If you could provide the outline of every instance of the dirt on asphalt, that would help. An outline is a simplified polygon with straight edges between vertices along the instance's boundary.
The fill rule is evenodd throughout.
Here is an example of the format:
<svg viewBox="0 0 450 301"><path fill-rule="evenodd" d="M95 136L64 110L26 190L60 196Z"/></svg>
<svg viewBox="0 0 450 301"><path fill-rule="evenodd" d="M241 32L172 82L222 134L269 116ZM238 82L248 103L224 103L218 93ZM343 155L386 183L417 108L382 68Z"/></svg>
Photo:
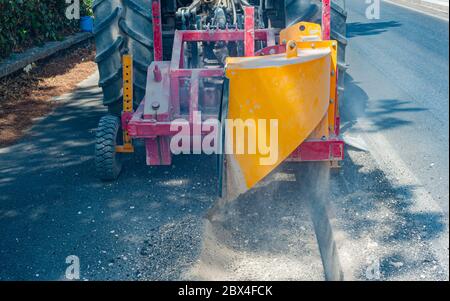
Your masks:
<svg viewBox="0 0 450 301"><path fill-rule="evenodd" d="M33 124L36 119L46 115L52 111L59 103L52 98L60 95L71 92L75 89L77 84L95 72L97 67L94 61L95 55L95 45L90 41L73 47L43 60L37 62L29 72L22 71L0 79L0 147L11 145L21 137Z"/></svg>

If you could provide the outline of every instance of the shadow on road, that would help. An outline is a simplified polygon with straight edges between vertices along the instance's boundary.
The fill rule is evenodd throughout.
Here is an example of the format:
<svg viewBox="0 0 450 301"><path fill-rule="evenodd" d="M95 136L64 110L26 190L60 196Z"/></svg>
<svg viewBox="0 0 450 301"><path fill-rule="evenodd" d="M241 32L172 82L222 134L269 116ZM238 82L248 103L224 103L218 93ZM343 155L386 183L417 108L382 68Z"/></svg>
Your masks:
<svg viewBox="0 0 450 301"><path fill-rule="evenodd" d="M414 124L414 120L399 117L399 113L411 113L427 111L428 109L426 108L415 106L413 101L398 99L387 99L371 100L371 105L369 108L369 99L366 93L353 78L350 74L347 74L345 79L346 95L351 95L351 97L347 97L343 102L342 114L344 123L347 123L342 130L344 132L359 119L367 117L371 122L371 128L365 132L377 132L405 126L410 126ZM359 131L354 129L355 132Z"/></svg>
<svg viewBox="0 0 450 301"><path fill-rule="evenodd" d="M418 187L394 184L379 167L370 154L348 147L343 167L340 173L332 176L330 185L333 191L331 203L336 207L336 227L342 230L348 242L341 243L341 260L346 268L347 275L355 279L376 280L366 276L367 268L377 263L381 279L391 280L424 279L446 279L445 272L438 263L432 251L433 240L445 232L445 216L439 213L418 211L413 208L415 201L414 191ZM341 110L343 125L342 132L355 134L362 133L377 133L405 126L414 126L413 114L428 109L412 105L413 102L400 99L390 99L370 100L367 94L349 74L346 78L346 98L343 102ZM365 118L370 121L370 127L362 129L358 127L357 122ZM401 114L405 112L405 119Z"/></svg>
<svg viewBox="0 0 450 301"><path fill-rule="evenodd" d="M104 113L104 108L99 104L100 92L95 84L80 88L68 105L61 107L33 128L26 137L12 147L0 149L0 251L0 279L63 279L66 267L65 258L70 255L80 256L82 278L90 279L156 279L161 280L178 279L183 265L192 263L200 243L203 215L215 199L216 189L215 158L196 156L174 158L174 166L152 168L145 166L145 155L142 147L127 160L123 173L118 181L110 183L102 183L96 177L93 166L93 146L97 122Z"/></svg>
<svg viewBox="0 0 450 301"><path fill-rule="evenodd" d="M102 183L96 179L93 168L93 142L97 123L104 110L99 103L99 90L93 85L79 90L70 103L57 109L54 113L35 126L28 135L12 147L0 149L0 279L63 279L66 267L65 258L70 255L80 256L82 279L107 280L248 279L323 279L318 247L302 189L309 189L295 178L298 165L285 164L258 188L245 195L212 220L206 220L208 210L216 200L217 191L216 162L212 156L176 156L171 167L146 167L143 147L130 157L119 180L111 183ZM330 201L336 209L335 216L346 222L338 225L351 237L343 242L351 244L341 256L344 264L357 262L355 269L364 274L366 257L373 253L379 256L382 272L384 276L412 273L420 266L432 269L434 260L425 246L414 254L408 253L408 245L419 240L426 245L443 230L442 216L410 212L411 187L393 186L376 166L368 169L366 162L371 158L365 153L347 153L344 167L339 175L331 177ZM377 244L372 253L364 253L369 249L367 239ZM361 98L361 109L365 108L365 98Z"/></svg>
<svg viewBox="0 0 450 301"><path fill-rule="evenodd" d="M373 22L367 23L355 22L347 24L347 38L353 38L359 36L365 36L378 35L385 32L390 28L403 26L402 24L396 21L383 21L381 22Z"/></svg>
<svg viewBox="0 0 450 301"><path fill-rule="evenodd" d="M399 279L419 279L420 274L426 275L426 279L445 279L445 271L441 269L430 248L430 244L445 231L445 215L431 212L418 212L413 209L414 201L412 192L415 187L400 185L394 185L376 165L367 153L351 150L347 150L344 165L340 173L332 175L330 187L332 188L331 203L336 211L335 227L345 234L347 241L341 243L341 251L340 255L343 265L347 267L347 276L356 279L375 280L366 278L367 268L375 261L379 263L380 279L390 280ZM349 272L350 266L353 270Z"/></svg>

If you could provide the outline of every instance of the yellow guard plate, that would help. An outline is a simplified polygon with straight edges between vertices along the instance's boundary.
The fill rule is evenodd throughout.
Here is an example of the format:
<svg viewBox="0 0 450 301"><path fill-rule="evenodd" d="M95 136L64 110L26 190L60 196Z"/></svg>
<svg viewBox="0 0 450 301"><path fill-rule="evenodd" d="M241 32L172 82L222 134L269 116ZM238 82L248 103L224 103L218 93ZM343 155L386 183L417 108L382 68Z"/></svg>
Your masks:
<svg viewBox="0 0 450 301"><path fill-rule="evenodd" d="M311 134L328 112L330 103L330 75L336 66L334 41L305 42L288 41L288 53L261 57L237 58L227 58L226 75L229 81L228 125L225 132L228 151L226 158L226 174L225 187L228 199L232 199L252 188L280 164ZM232 127L238 119L247 124L256 124L256 130L247 127L243 132ZM239 143L245 146L245 151L239 153L237 147ZM259 147L260 143L270 146L270 152L263 148ZM256 148L256 153L249 153L249 149ZM270 129L271 119L272 125L277 124L276 128L272 127L272 134ZM256 145L249 143L249 141L256 141ZM291 42L293 47L289 48Z"/></svg>

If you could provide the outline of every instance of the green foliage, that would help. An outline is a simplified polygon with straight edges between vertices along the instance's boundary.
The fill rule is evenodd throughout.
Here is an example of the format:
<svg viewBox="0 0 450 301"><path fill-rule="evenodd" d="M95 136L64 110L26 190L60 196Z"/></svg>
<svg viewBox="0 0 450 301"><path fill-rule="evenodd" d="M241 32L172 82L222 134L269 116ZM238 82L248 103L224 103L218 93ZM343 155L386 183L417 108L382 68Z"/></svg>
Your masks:
<svg viewBox="0 0 450 301"><path fill-rule="evenodd" d="M70 20L66 18L66 10L68 6L64 0L0 0L0 59L9 56L12 51L17 51L31 46L38 45L50 40L60 40L64 36L78 31L79 25L79 20ZM84 0L80 2L81 8L81 15L92 15L92 0Z"/></svg>
<svg viewBox="0 0 450 301"><path fill-rule="evenodd" d="M92 9L94 0L83 0L81 4L81 15L84 16L93 16L93 11Z"/></svg>

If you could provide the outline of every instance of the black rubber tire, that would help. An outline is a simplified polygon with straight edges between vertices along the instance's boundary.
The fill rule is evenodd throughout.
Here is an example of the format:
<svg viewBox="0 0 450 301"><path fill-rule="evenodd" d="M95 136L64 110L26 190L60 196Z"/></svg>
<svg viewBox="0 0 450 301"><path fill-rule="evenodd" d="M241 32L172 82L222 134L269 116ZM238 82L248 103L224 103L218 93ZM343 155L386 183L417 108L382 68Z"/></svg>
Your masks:
<svg viewBox="0 0 450 301"><path fill-rule="evenodd" d="M101 118L96 133L95 156L95 165L97 174L100 179L104 181L112 181L117 179L122 169L122 164L120 154L116 152L116 148L120 126L120 119L117 117L112 115L108 115Z"/></svg>
<svg viewBox="0 0 450 301"><path fill-rule="evenodd" d="M344 83L347 66L345 56L347 43L346 32L347 13L345 7L345 0L336 0L331 2L331 38L338 41L338 56L339 78L338 86L339 94L339 99L343 100L344 92ZM286 8L286 26L289 26L301 21L304 21L317 23L321 23L321 0L285 0Z"/></svg>
<svg viewBox="0 0 450 301"><path fill-rule="evenodd" d="M123 9L120 0L94 0L93 9L95 17L94 32L97 52L96 59L98 66L100 76L99 85L103 91L103 104L109 108L109 112L117 116L120 114L121 110L120 104L122 99L122 64L121 59L123 47L125 42L118 25L119 20L123 14Z"/></svg>
<svg viewBox="0 0 450 301"><path fill-rule="evenodd" d="M124 11L123 17L119 20L119 27L125 39L126 51L133 55L134 89L134 102L135 108L143 100L145 93L148 67L154 59L153 50L152 10L151 9L152 0L122 0Z"/></svg>
<svg viewBox="0 0 450 301"><path fill-rule="evenodd" d="M332 2L331 19L332 24L331 33L331 38L338 41L338 68L339 72L338 85L338 91L339 99L343 100L344 96L345 84L345 77L347 69L346 58L346 49L348 41L346 36L347 14L345 7L345 1L341 0L342 5L337 4L337 2Z"/></svg>
<svg viewBox="0 0 450 301"><path fill-rule="evenodd" d="M94 30L97 52L96 60L100 75L99 85L103 90L103 104L108 107L108 113L119 117L122 110L123 89L122 64L122 55L128 53L133 56L134 70L134 102L135 108L141 102L145 94L147 68L153 60L153 42L151 0L95 0L93 7L95 18L95 25Z"/></svg>

